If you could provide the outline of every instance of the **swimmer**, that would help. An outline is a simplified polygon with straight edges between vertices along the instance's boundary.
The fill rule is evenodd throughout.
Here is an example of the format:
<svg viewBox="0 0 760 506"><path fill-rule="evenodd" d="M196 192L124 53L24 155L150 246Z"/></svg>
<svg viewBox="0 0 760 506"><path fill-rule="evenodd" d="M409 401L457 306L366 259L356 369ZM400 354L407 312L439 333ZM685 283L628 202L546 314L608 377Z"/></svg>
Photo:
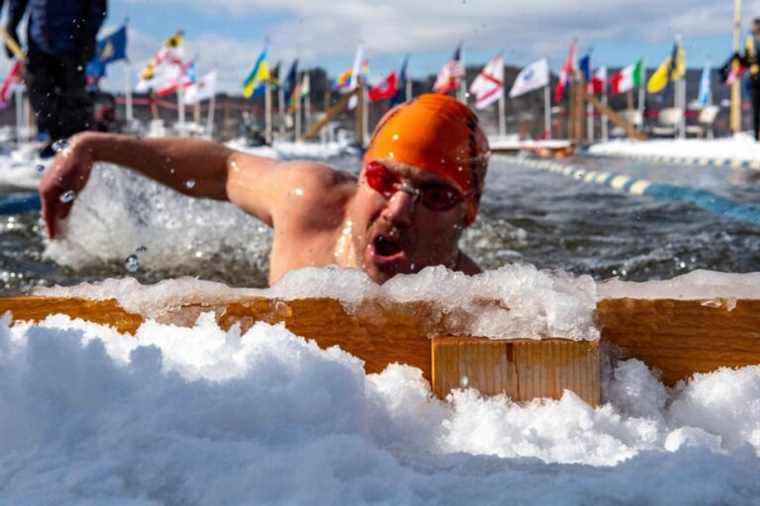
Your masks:
<svg viewBox="0 0 760 506"><path fill-rule="evenodd" d="M269 276L270 285L291 270L311 266L336 266L362 269L379 284L400 273L414 273L428 266L442 265L471 275L481 271L474 261L458 249L461 232L476 219L490 152L474 112L448 95L426 94L391 110L381 119L364 156L359 178L313 161L280 161L239 152L214 142L187 138L163 139L138 139L122 135L87 132L73 136L67 149L59 154L39 185L43 217L50 238L57 236L56 221L67 217L75 201L60 197L67 192L80 192L86 184L95 162L107 162L128 168L188 196L229 201L274 229Z"/></svg>

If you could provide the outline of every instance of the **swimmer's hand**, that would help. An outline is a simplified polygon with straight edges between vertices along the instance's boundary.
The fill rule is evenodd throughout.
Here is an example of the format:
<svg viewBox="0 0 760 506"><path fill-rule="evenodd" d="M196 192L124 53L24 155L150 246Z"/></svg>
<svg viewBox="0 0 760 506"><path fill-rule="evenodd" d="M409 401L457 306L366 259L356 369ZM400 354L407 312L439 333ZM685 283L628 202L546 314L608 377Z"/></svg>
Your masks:
<svg viewBox="0 0 760 506"><path fill-rule="evenodd" d="M42 217L47 229L48 235L52 240L56 235L56 220L67 218L77 195L85 186L90 176L94 160L92 151L83 140L81 136L73 136L67 148L58 153L50 167L46 170L38 187L42 210Z"/></svg>

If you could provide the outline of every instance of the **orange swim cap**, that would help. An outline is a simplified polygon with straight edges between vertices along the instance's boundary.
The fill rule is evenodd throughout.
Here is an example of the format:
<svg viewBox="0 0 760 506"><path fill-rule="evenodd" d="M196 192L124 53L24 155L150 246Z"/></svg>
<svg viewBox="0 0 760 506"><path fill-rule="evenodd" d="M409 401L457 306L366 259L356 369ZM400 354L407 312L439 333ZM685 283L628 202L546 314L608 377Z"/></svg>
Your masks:
<svg viewBox="0 0 760 506"><path fill-rule="evenodd" d="M374 160L391 160L423 169L434 173L453 183L465 194L473 194L479 198L490 153L486 137L478 124L478 118L467 106L450 96L442 94L424 94L411 101L391 109L379 122L364 157L365 163Z"/></svg>

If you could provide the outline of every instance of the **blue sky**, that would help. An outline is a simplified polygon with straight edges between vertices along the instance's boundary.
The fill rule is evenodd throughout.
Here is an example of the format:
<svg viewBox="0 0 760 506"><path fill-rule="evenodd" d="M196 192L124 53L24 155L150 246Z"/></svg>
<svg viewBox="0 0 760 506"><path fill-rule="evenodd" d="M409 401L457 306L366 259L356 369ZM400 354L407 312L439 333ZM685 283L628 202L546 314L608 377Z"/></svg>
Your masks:
<svg viewBox="0 0 760 506"><path fill-rule="evenodd" d="M719 65L730 53L733 3L729 0L463 0L328 0L111 0L106 30L116 27L126 17L130 18L130 55L136 72L157 48L164 38L180 27L186 31L189 54L196 55L200 72L214 67L220 72L221 88L235 92L260 50L265 36L271 39L270 60L283 59L287 64L298 55L304 67L321 65L333 75L350 67L357 44L363 43L370 59L370 78L378 78L397 66L406 52L411 53L410 72L416 78L435 72L449 57L458 40L464 40L467 64L483 63L500 50L504 50L506 63L520 66L543 56L549 57L552 70L561 66L569 40L577 36L582 52L592 46L594 65L622 66L643 55L650 67L656 65L668 52L676 32L684 37L689 67L701 67L708 59ZM110 68L106 88L117 89L123 85L125 65L117 64ZM760 16L760 0L744 0L745 26L751 17Z"/></svg>

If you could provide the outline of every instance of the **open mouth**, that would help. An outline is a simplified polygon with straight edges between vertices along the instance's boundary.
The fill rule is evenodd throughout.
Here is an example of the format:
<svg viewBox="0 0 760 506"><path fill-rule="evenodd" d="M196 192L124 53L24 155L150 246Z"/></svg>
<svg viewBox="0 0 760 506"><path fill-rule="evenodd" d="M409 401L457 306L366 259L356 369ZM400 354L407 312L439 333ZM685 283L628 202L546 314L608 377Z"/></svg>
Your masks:
<svg viewBox="0 0 760 506"><path fill-rule="evenodd" d="M375 254L381 257L392 257L402 252L402 248L398 239L385 235L380 234L374 239L373 244Z"/></svg>

